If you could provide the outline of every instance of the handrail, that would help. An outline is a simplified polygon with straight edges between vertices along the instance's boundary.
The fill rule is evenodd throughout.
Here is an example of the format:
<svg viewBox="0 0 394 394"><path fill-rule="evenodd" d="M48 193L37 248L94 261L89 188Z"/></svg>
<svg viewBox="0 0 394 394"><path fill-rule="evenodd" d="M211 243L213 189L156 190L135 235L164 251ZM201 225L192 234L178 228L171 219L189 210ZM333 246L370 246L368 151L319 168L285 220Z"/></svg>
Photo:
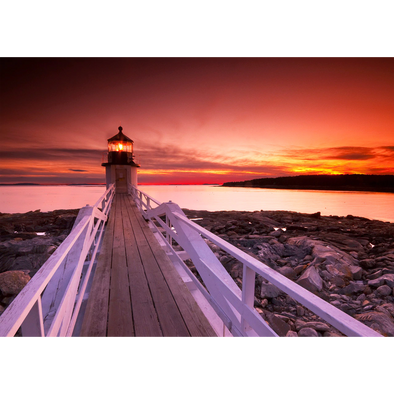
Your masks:
<svg viewBox="0 0 394 394"><path fill-rule="evenodd" d="M73 332L93 266L102 236L104 227L113 199L116 185L112 184L93 206L88 205L80 210L72 230L68 236L21 291L0 317L0 336L14 336L20 327L23 336L71 336Z"/></svg>
<svg viewBox="0 0 394 394"><path fill-rule="evenodd" d="M169 257L182 265L187 273L216 311L232 334L242 336L278 336L275 332L271 329L254 308L255 277L256 273L260 275L312 311L347 336L366 336L370 337L381 336L380 334L340 310L246 253L187 218L178 205L171 202L162 204L134 186L130 191L143 216L157 229L157 233L168 248ZM237 285L208 246L202 237L207 239L232 256L243 264L243 276L242 291ZM173 247L173 240L185 251L192 261L204 283L206 289L201 285ZM152 201L157 205L154 209L150 206Z"/></svg>

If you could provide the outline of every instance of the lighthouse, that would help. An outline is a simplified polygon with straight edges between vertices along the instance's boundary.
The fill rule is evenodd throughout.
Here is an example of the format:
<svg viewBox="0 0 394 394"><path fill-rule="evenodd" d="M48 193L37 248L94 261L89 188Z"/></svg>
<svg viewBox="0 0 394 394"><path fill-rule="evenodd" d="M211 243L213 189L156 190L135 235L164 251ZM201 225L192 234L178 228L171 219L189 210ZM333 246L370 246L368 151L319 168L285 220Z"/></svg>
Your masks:
<svg viewBox="0 0 394 394"><path fill-rule="evenodd" d="M133 141L123 133L123 129L120 125L118 134L108 139L108 163L101 163L106 169L106 185L107 189L112 183L115 183L117 193L127 193L130 186L137 186L137 168L141 166L135 162L135 157L133 151Z"/></svg>

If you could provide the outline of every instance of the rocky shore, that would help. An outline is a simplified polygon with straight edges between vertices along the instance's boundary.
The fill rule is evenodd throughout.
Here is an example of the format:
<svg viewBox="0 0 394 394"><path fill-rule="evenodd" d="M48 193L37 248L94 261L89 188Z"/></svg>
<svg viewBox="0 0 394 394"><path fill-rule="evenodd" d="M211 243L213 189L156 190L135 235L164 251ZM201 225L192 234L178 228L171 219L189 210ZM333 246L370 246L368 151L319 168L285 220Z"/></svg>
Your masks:
<svg viewBox="0 0 394 394"><path fill-rule="evenodd" d="M21 214L8 214L0 213L0 315L5 309L67 236L71 230L79 210L58 210L44 213L39 211L29 212Z"/></svg>
<svg viewBox="0 0 394 394"><path fill-rule="evenodd" d="M377 221L349 215L345 217L325 216L284 211L259 211L251 212L225 211L215 212L185 210L186 216L197 219L197 223L304 287L341 310L385 336L394 336L394 223ZM0 315L24 286L67 236L73 225L79 210L59 210L45 213L38 211L21 214L0 214ZM257 274L256 278L255 307L261 315L280 336L343 336L340 332ZM242 264L212 244L207 242L238 285L242 286ZM197 271L190 261L186 261L193 272Z"/></svg>
<svg viewBox="0 0 394 394"><path fill-rule="evenodd" d="M385 222L356 217L321 216L319 212L311 215L285 211L260 211L250 212L228 211L216 212L183 210L189 218L198 218L197 223L315 294L326 301L385 336L394 336L394 223ZM343 336L340 332L257 274L256 277L255 306L261 315L280 336ZM208 243L223 265L238 284L242 285L242 264L209 242ZM195 269L189 260L189 268Z"/></svg>

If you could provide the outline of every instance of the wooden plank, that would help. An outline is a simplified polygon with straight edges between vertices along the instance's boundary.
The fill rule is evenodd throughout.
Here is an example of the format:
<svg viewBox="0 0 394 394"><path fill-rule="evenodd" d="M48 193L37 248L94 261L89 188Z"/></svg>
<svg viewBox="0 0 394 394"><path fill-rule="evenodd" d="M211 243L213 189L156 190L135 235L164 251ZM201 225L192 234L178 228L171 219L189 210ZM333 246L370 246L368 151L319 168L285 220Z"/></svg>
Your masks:
<svg viewBox="0 0 394 394"><path fill-rule="evenodd" d="M152 232L144 220L137 212L136 216L155 257L158 263L166 281L169 287L191 335L194 336L216 336L216 334L184 283L170 260L158 243ZM132 201L129 205L133 205Z"/></svg>
<svg viewBox="0 0 394 394"><path fill-rule="evenodd" d="M140 215L136 215L137 220L149 244L167 283L170 289L189 331L192 336L217 336L210 324L179 275L166 253L158 243L151 230L144 220ZM130 206L134 203L130 202Z"/></svg>
<svg viewBox="0 0 394 394"><path fill-rule="evenodd" d="M115 219L114 206L110 212L103 239L100 253L97 260L97 264L89 296L81 329L80 336L103 337L107 335L108 306L109 300L110 281L111 269L111 260Z"/></svg>
<svg viewBox="0 0 394 394"><path fill-rule="evenodd" d="M123 224L121 208L121 196L116 194L115 203L115 226L113 239L112 258L112 264L110 290L109 310L108 319L108 336L134 336L134 331L132 317L131 303L128 276L126 258L125 243L123 229Z"/></svg>
<svg viewBox="0 0 394 394"><path fill-rule="evenodd" d="M141 217L140 213L136 211L135 204L132 202L134 209L129 209L129 217L134 229L135 237L143 264L146 275L161 327L164 336L191 336L187 328L175 301L159 267L137 218Z"/></svg>
<svg viewBox="0 0 394 394"><path fill-rule="evenodd" d="M139 253L129 215L129 211L130 207L126 201L122 201L122 213L124 228L125 245L129 278L131 298L132 311L134 323L135 335L140 337L159 336L163 336L158 319L142 263Z"/></svg>
<svg viewBox="0 0 394 394"><path fill-rule="evenodd" d="M192 336L216 336L215 332L193 297L183 281L160 245L156 245L159 247L152 248L157 260L160 261L160 267L167 283L171 291L186 324L191 335Z"/></svg>
<svg viewBox="0 0 394 394"><path fill-rule="evenodd" d="M97 265L81 331L81 336L163 336L215 336L214 332L177 272L138 211L132 199L126 195L117 194L114 200ZM108 314L108 327L106 331L107 316Z"/></svg>

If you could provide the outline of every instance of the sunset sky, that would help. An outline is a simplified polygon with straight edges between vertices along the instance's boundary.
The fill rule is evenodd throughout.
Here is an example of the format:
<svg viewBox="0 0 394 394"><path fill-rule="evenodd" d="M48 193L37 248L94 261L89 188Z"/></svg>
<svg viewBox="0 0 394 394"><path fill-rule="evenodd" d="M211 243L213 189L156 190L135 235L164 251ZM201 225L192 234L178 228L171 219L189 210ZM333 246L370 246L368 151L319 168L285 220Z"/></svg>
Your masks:
<svg viewBox="0 0 394 394"><path fill-rule="evenodd" d="M394 58L56 58L1 58L0 83L0 183L32 182L37 183L103 183L105 176L101 162L106 161L107 139L115 135L120 124L124 133L134 141L134 150L140 165L139 184L217 183L258 178L306 174L394 174Z"/></svg>

